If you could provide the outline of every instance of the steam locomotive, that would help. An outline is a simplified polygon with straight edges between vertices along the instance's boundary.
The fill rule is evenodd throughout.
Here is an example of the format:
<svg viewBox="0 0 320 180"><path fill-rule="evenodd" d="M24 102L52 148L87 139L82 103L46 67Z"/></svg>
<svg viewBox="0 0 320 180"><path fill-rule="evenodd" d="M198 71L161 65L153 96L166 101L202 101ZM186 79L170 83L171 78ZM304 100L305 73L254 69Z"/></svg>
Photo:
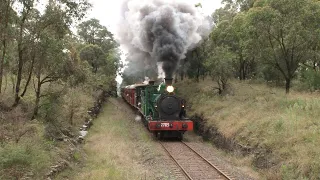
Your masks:
<svg viewBox="0 0 320 180"><path fill-rule="evenodd" d="M158 139L167 138L175 138L182 139L185 132L193 130L193 122L186 117L185 105L185 101L177 96L176 95L177 90L173 87L172 82L172 78L165 78L165 82L159 85L155 85L153 80L146 84L138 84L126 86L121 89L121 95L126 102L138 110L143 117L143 121L148 130L153 133Z"/></svg>

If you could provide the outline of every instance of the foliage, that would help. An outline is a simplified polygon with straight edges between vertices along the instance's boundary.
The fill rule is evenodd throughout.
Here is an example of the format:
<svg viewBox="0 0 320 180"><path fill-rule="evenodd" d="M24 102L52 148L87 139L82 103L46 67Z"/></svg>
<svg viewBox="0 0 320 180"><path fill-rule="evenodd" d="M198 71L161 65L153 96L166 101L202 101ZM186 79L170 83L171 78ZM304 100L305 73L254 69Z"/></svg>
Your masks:
<svg viewBox="0 0 320 180"><path fill-rule="evenodd" d="M90 20L82 22L78 27L78 34L83 41L88 44L98 45L106 53L110 50L116 47L117 47L117 43L115 41L112 33L108 31L108 29L100 24L99 20L95 19L90 19Z"/></svg>
<svg viewBox="0 0 320 180"><path fill-rule="evenodd" d="M305 69L307 70L303 70L301 74L301 80L303 84L308 88L306 89L312 90L310 91L320 90L320 72L312 69Z"/></svg>
<svg viewBox="0 0 320 180"><path fill-rule="evenodd" d="M216 48L224 47L229 50L220 53L233 54L233 60L228 62L232 65L228 65L234 77L241 80L261 78L268 82L275 81L279 84L285 83L286 93L289 93L293 80L301 75L301 65L305 66L318 72L319 59L320 37L319 23L320 19L320 2L311 0L299 0L295 1L287 0L222 0L225 6L215 11L212 16L213 20L215 24L208 40L204 42L201 46L189 52L179 69L179 73L183 71L186 66L189 68L187 75L191 78L199 79L199 75L202 71L203 76L214 73L214 69L202 69L202 65L214 60L210 57L214 54Z"/></svg>
<svg viewBox="0 0 320 180"><path fill-rule="evenodd" d="M0 89L1 96L0 103L1 122L0 133L0 179L20 179L28 173L33 174L32 178L43 179L48 166L56 160L50 157L56 148L46 148L47 141L42 137L54 140L73 136L78 132L78 128L87 117L87 109L94 105L95 95L103 90L108 91L116 91L115 79L120 63L120 57L118 47L109 31L97 21L93 24L88 24L84 27L78 27L84 31L90 29L90 33L96 34L92 38L92 43L83 40L83 34L75 35L71 30L77 21L81 20L91 6L87 0L70 0L48 1L44 9L39 9L41 2L32 0L5 0L0 3ZM42 124L33 126L33 121ZM86 58L82 57L84 53ZM95 59L91 57L99 57Z"/></svg>
<svg viewBox="0 0 320 180"><path fill-rule="evenodd" d="M105 65L106 65L106 59L105 55L103 51L100 47L96 45L90 45L92 44L85 46L80 52L80 59L84 61L87 61L92 67L92 71L95 73L97 73L99 67Z"/></svg>
<svg viewBox="0 0 320 180"><path fill-rule="evenodd" d="M216 81L218 85L219 94L222 94L227 88L228 81L232 76L232 62L234 58L234 54L227 48L225 47L216 47L214 50L213 54L207 60L205 63L206 68L211 72L210 75L214 81Z"/></svg>
<svg viewBox="0 0 320 180"><path fill-rule="evenodd" d="M320 4L309 0L302 0L294 1L284 0L280 1L268 0L263 5L258 4L248 12L249 29L253 35L252 38L258 42L258 47L260 52L260 56L263 62L271 66L280 71L286 81L286 91L288 94L291 83L291 79L295 77L299 64L304 63L307 59L306 54L310 53L310 47L317 36L316 25L313 23L319 21L320 15ZM313 22L309 22L312 18Z"/></svg>

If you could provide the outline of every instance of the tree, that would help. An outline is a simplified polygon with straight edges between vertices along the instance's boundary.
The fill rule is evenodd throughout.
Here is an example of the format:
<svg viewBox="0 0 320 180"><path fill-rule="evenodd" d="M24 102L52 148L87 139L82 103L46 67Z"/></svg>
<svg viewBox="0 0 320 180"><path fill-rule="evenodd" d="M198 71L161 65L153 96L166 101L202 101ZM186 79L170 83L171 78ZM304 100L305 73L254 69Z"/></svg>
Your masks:
<svg viewBox="0 0 320 180"><path fill-rule="evenodd" d="M228 5L233 5L233 6L238 8L236 9L240 9L240 11L247 11L251 8L252 8L254 4L257 0L222 0L222 3L226 3Z"/></svg>
<svg viewBox="0 0 320 180"><path fill-rule="evenodd" d="M12 7L13 0L6 0L0 4L0 16L3 18L0 18L0 40L2 48L0 50L2 49L2 52L0 56L0 94L2 91L2 87L3 73L5 61L7 53L7 42L9 38L9 24L11 24L13 11L11 7Z"/></svg>
<svg viewBox="0 0 320 180"><path fill-rule="evenodd" d="M20 87L22 78L23 68L25 63L24 59L25 53L27 46L28 45L24 35L26 35L23 33L27 32L26 27L26 23L27 23L32 10L33 10L34 4L34 0L21 0L20 2L22 7L22 11L19 13L21 14L18 21L18 33L17 44L18 60L18 64L17 79L15 87L15 100L13 106L13 107L17 106L20 100Z"/></svg>
<svg viewBox="0 0 320 180"><path fill-rule="evenodd" d="M229 47L229 50L233 52L236 56L233 62L233 65L236 71L234 74L241 80L244 80L251 76L255 75L255 66L256 62L255 49L254 41L250 41L249 34L247 30L247 24L246 13L242 12L236 12L235 5L230 5L220 9L214 13L215 20L217 24L211 35L211 40L214 42L215 46L222 46Z"/></svg>
<svg viewBox="0 0 320 180"><path fill-rule="evenodd" d="M296 74L299 65L307 61L307 56L310 52L311 45L314 44L315 37L320 35L317 29L320 16L320 8L319 3L311 0L297 0L293 1L289 0L267 0L265 1L257 1L255 7L249 10L248 18L250 25L249 27L251 36L254 40L258 42L260 55L264 63L265 63L280 71L286 82L286 93L289 93L292 80Z"/></svg>
<svg viewBox="0 0 320 180"><path fill-rule="evenodd" d="M66 80L70 76L69 69L67 69L68 65L69 58L67 54L64 50L65 48L63 39L68 32L68 27L67 27L63 18L64 12L54 3L49 3L46 10L44 15L40 18L44 21L40 21L44 24L47 25L45 29L44 29L39 33L37 43L36 42L38 53L37 51L38 56L35 60L35 77L36 81L35 88L36 97L34 110L32 119L36 117L38 113L40 98L47 95L42 94L42 86L47 83L51 83L60 80ZM47 26L48 20L50 23Z"/></svg>
<svg viewBox="0 0 320 180"><path fill-rule="evenodd" d="M87 21L82 22L78 27L78 34L83 41L88 44L97 45L102 48L103 52L107 53L107 51L108 51L116 47L117 47L117 43L115 41L112 33L108 31L106 27L101 25L99 20L93 18Z"/></svg>
<svg viewBox="0 0 320 180"><path fill-rule="evenodd" d="M18 16L17 25L17 36L16 40L17 44L17 54L18 58L17 65L17 70L16 72L17 76L15 86L15 100L13 106L14 107L18 105L21 97L24 95L31 80L34 68L35 63L35 59L39 57L43 57L43 53L38 51L38 45L40 40L43 33L48 34L48 28L60 35L56 38L60 39L69 31L69 27L75 19L78 20L84 16L85 12L91 5L85 0L61 0L57 1L49 0L47 5L45 14L42 16L36 8L36 1L32 0L18 0L18 5L21 10L17 12ZM22 93L21 92L21 84L23 77L24 73L27 73L27 80ZM29 68L25 71L25 65L30 64Z"/></svg>
<svg viewBox="0 0 320 180"><path fill-rule="evenodd" d="M97 45L90 45L92 44L85 46L80 52L80 59L84 61L87 61L92 67L92 72L97 73L99 67L106 65L106 56L102 49Z"/></svg>
<svg viewBox="0 0 320 180"><path fill-rule="evenodd" d="M206 59L205 64L206 68L210 71L210 76L211 76L213 81L215 81L218 85L219 86L214 89L218 89L220 95L224 94L226 91L228 87L228 81L232 76L233 69L232 68L232 62L235 57L235 55L226 47L218 46L220 47L215 47L209 57Z"/></svg>

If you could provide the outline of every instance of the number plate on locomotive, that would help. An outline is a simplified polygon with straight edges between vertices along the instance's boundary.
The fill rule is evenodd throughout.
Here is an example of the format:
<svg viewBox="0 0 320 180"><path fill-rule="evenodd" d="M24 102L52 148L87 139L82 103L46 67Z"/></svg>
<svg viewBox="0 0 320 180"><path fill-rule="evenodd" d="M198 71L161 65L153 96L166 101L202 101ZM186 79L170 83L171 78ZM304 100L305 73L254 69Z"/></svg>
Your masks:
<svg viewBox="0 0 320 180"><path fill-rule="evenodd" d="M161 127L169 127L169 123L161 123Z"/></svg>

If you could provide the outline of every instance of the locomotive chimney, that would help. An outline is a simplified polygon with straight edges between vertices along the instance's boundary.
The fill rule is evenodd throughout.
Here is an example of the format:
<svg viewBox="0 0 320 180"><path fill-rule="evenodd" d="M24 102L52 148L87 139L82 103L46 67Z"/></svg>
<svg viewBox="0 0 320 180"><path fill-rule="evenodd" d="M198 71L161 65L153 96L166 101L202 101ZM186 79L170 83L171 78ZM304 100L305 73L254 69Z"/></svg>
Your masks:
<svg viewBox="0 0 320 180"><path fill-rule="evenodd" d="M149 80L149 85L154 85L155 83L155 81L151 80Z"/></svg>
<svg viewBox="0 0 320 180"><path fill-rule="evenodd" d="M166 86L168 86L172 85L173 78L165 78L164 77Z"/></svg>

